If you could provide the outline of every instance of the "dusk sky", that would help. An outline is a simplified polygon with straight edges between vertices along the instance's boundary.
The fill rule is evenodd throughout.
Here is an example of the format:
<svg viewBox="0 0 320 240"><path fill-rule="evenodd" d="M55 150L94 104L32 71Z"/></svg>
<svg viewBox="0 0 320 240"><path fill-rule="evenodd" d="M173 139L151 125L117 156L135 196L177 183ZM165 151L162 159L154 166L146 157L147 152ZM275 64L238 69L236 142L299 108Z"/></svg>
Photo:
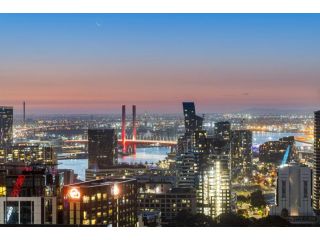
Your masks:
<svg viewBox="0 0 320 240"><path fill-rule="evenodd" d="M182 112L182 101L195 101L198 112L227 112L258 108L299 109L315 109L320 106L320 14L155 14L0 14L0 105L13 105L19 112L25 99L29 111L35 113L119 113L122 104L136 104L139 112L154 112L169 113Z"/></svg>

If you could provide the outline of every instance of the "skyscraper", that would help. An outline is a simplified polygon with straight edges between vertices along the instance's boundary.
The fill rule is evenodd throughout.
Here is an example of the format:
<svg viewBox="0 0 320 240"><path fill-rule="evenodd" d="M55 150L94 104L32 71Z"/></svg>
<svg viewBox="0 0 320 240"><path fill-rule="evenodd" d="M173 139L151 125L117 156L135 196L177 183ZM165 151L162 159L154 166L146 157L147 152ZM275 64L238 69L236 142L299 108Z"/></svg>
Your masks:
<svg viewBox="0 0 320 240"><path fill-rule="evenodd" d="M177 183L178 187L183 187L192 188L196 187L196 184L198 169L197 159L193 153L185 153L187 154L183 154L177 158L176 162L177 164L177 178L178 182Z"/></svg>
<svg viewBox="0 0 320 240"><path fill-rule="evenodd" d="M222 154L226 155L230 154L231 142L231 126L230 122L225 121L223 122L219 122L215 123L214 128L215 149L215 152L218 154Z"/></svg>
<svg viewBox="0 0 320 240"><path fill-rule="evenodd" d="M13 107L10 107L0 106L0 147L4 148L8 148L12 146L13 142L13 127L12 129L13 121Z"/></svg>
<svg viewBox="0 0 320 240"><path fill-rule="evenodd" d="M116 133L114 129L88 129L88 145L89 165L89 169L104 169L114 165L117 159L117 138Z"/></svg>
<svg viewBox="0 0 320 240"><path fill-rule="evenodd" d="M203 118L199 116L196 115L194 102L183 102L183 107L185 123L185 132L187 135L191 135L194 131L198 130L202 130L202 126Z"/></svg>
<svg viewBox="0 0 320 240"><path fill-rule="evenodd" d="M211 155L208 160L206 165L200 172L199 181L199 185L197 189L197 212L202 213L208 216L217 217L221 214L231 212L231 184L230 169L229 165L230 161L229 156L224 155Z"/></svg>
<svg viewBox="0 0 320 240"><path fill-rule="evenodd" d="M313 208L318 214L320 211L320 111L318 111L314 113L314 153L313 174L313 198L312 196L313 204Z"/></svg>
<svg viewBox="0 0 320 240"><path fill-rule="evenodd" d="M251 176L252 166L252 132L249 130L236 130L231 132L232 133L231 142L231 165L233 172L236 176L238 172L239 173L246 177L250 177Z"/></svg>

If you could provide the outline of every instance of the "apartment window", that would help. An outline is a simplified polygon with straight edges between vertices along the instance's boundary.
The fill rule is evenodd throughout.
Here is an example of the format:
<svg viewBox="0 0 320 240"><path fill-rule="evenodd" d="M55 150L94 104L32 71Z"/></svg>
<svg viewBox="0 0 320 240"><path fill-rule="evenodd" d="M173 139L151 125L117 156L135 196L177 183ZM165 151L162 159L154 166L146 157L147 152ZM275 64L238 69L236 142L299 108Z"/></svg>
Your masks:
<svg viewBox="0 0 320 240"><path fill-rule="evenodd" d="M89 203L89 199L90 200L89 196L83 196L83 203Z"/></svg>

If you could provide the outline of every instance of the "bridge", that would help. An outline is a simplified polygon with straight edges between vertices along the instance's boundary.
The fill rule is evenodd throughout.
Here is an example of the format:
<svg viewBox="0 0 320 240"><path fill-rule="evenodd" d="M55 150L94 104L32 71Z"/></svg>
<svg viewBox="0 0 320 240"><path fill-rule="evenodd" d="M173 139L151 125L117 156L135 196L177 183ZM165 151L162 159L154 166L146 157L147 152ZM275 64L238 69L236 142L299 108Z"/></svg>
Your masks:
<svg viewBox="0 0 320 240"><path fill-rule="evenodd" d="M131 138L127 138L126 133L126 106L122 104L122 109L121 130L121 139L118 139L118 144L122 149L122 153L128 154L127 153L129 152L135 154L136 152L136 146L139 145L143 145L164 146L169 146L169 147L177 145L177 141L172 139L166 139L162 138L158 139L137 139L137 131L136 110L136 105L132 105L132 133ZM84 140L65 140L64 143L68 144L77 143L84 144L88 144L88 140L86 139L82 139Z"/></svg>
<svg viewBox="0 0 320 240"><path fill-rule="evenodd" d="M126 139L125 142L126 145L134 145L132 144L139 145L144 145L169 146L175 146L177 143L177 141L169 140L152 140L138 139L134 140L130 139ZM88 140L84 139L79 139L81 140L65 140L64 143L68 144L72 143L87 144L88 144ZM122 139L118 139L118 144L121 145L123 144Z"/></svg>

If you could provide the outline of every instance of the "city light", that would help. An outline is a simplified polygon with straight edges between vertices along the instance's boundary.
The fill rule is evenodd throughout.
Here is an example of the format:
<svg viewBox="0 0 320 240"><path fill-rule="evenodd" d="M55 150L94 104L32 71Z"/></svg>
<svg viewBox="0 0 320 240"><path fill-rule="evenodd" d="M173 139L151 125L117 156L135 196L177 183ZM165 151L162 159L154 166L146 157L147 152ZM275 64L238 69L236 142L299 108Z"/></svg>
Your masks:
<svg viewBox="0 0 320 240"><path fill-rule="evenodd" d="M80 199L81 195L79 190L77 188L73 188L69 190L69 195L71 199Z"/></svg>
<svg viewBox="0 0 320 240"><path fill-rule="evenodd" d="M118 196L120 194L120 190L117 184L114 184L113 188L112 189L112 193L114 196Z"/></svg>

